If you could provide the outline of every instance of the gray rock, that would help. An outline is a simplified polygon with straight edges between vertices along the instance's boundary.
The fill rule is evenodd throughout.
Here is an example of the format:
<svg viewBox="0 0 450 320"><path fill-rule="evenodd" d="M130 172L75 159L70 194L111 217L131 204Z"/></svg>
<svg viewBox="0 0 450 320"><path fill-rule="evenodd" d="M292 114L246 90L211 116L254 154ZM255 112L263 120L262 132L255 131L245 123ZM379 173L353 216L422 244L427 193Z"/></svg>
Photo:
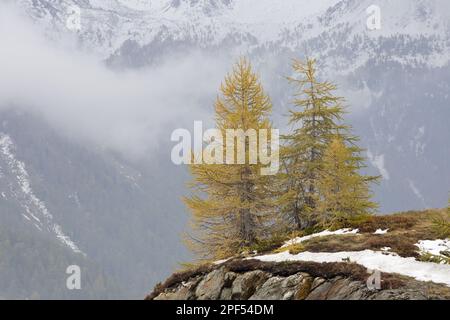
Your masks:
<svg viewBox="0 0 450 320"><path fill-rule="evenodd" d="M232 289L230 288L223 288L223 289L220 296L220 300L232 300Z"/></svg>
<svg viewBox="0 0 450 320"><path fill-rule="evenodd" d="M433 290L423 283L413 280L408 280L395 289L373 291L368 289L365 281L354 280L350 277L340 276L328 279L320 278L314 278L306 273L298 273L287 277L279 276L259 270L247 272L240 274L228 271L225 266L204 275L196 277L177 285L167 288L154 299L159 300L190 300L194 299L203 300L290 300L409 300L448 299L450 291L446 286L433 285Z"/></svg>
<svg viewBox="0 0 450 320"><path fill-rule="evenodd" d="M219 299L222 289L225 283L225 275L226 273L223 267L219 269L215 270L208 274L198 285L195 292L198 300L215 300Z"/></svg>
<svg viewBox="0 0 450 320"><path fill-rule="evenodd" d="M368 295L368 290L362 283L357 281L353 281L349 279L345 279L339 277L326 281L322 279L314 282L312 287L316 286L308 296L306 300L355 300L360 299ZM315 284L320 283L320 286Z"/></svg>
<svg viewBox="0 0 450 320"><path fill-rule="evenodd" d="M369 290L360 282L353 281L349 279L338 279L336 280L332 280L333 283L327 294L327 299L332 300L354 300L361 299Z"/></svg>
<svg viewBox="0 0 450 320"><path fill-rule="evenodd" d="M314 290L315 289L326 281L325 279L321 278L317 277L319 278L314 278L314 279L311 286L311 290Z"/></svg>
<svg viewBox="0 0 450 320"><path fill-rule="evenodd" d="M308 286L308 292L312 281L308 275L301 273L286 278L282 277L273 277L269 279L261 286L257 290L250 298L250 300L288 300L297 299L297 297L303 298L303 292L304 286Z"/></svg>
<svg viewBox="0 0 450 320"><path fill-rule="evenodd" d="M257 287L263 283L269 278L269 274L259 270L248 272L241 275L237 276L232 285L232 300L246 300L253 295Z"/></svg>
<svg viewBox="0 0 450 320"><path fill-rule="evenodd" d="M307 296L306 300L326 300L328 295L328 291L329 291L333 284L333 283L326 281L325 282L321 282L323 283L319 285Z"/></svg>
<svg viewBox="0 0 450 320"><path fill-rule="evenodd" d="M272 277L269 279L257 289L255 293L251 296L249 300L281 300L283 296L283 294L281 290L282 284L285 279L286 278L280 277Z"/></svg>
<svg viewBox="0 0 450 320"><path fill-rule="evenodd" d="M167 291L161 294L154 299L156 300L193 300L196 298L195 293L195 289L201 279L197 278L186 283L183 283L177 287L173 290Z"/></svg>
<svg viewBox="0 0 450 320"><path fill-rule="evenodd" d="M232 285L234 280L236 279L237 275L236 273L232 272L228 272L225 274L224 283L224 287L227 288L231 288Z"/></svg>

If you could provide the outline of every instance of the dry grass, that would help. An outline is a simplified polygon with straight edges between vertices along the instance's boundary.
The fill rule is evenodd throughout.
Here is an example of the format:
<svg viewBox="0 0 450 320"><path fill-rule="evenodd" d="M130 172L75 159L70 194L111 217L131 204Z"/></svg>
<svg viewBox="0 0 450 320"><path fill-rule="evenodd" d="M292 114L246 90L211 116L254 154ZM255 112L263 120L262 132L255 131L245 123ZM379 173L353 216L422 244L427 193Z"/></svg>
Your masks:
<svg viewBox="0 0 450 320"><path fill-rule="evenodd" d="M431 210L421 211L411 211L383 216L373 216L361 223L352 225L344 226L350 228L358 228L361 232L357 235L342 235L319 237L306 241L301 244L296 244L280 249L279 249L285 241L296 237L300 237L309 234L309 232L298 232L295 234L282 233L284 234L275 238L263 241L250 251L257 250L259 254L274 252L289 251L292 255L303 251L320 252L357 251L368 249L379 250L385 247L390 247L395 252L404 257L418 257L417 247L414 244L421 240L432 240L442 238L442 234L436 230L435 220L448 218L448 213L445 209L441 210ZM389 229L388 233L381 235L372 234L379 229L385 230Z"/></svg>
<svg viewBox="0 0 450 320"><path fill-rule="evenodd" d="M145 300L152 300L167 289L190 279L207 274L214 269L214 265L202 265L197 268L179 272L174 273L163 283L158 283L155 287L152 293L145 298Z"/></svg>
<svg viewBox="0 0 450 320"><path fill-rule="evenodd" d="M420 221L419 216L412 214L398 214L390 216L374 216L370 218L366 221L361 224L354 226L358 228L361 232L366 233L372 233L379 229L388 229L392 231L399 230L404 230L409 229L416 225Z"/></svg>
<svg viewBox="0 0 450 320"><path fill-rule="evenodd" d="M420 240L431 240L438 239L439 235L435 230L433 223L433 219L437 216L444 215L446 210L427 210L418 212L413 211L386 216L375 216L358 226L352 226L359 228L361 233L356 235L343 235L320 237L311 239L302 243L302 251L320 252L359 251L368 249L377 250L386 247L390 247L392 252L395 252L403 257L419 257L418 248L414 245ZM378 229L389 229L388 233L380 235L372 234ZM293 248L294 250L299 248Z"/></svg>
<svg viewBox="0 0 450 320"><path fill-rule="evenodd" d="M351 235L331 236L311 239L303 244L304 251L317 252L329 252L352 251L362 251L367 249L376 250L386 247L391 247L391 251L395 252L403 257L418 257L417 246L413 245L420 239L411 236L394 234L377 235L367 234L361 235Z"/></svg>

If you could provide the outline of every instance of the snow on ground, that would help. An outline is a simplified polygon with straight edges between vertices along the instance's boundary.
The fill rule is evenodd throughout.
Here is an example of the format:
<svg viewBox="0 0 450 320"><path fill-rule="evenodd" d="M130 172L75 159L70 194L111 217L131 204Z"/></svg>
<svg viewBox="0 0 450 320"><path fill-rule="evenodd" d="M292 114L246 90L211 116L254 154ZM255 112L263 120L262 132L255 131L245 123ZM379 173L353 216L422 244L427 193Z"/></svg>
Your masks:
<svg viewBox="0 0 450 320"><path fill-rule="evenodd" d="M298 237L290 240L286 242L285 243L281 248L283 248L309 240L313 238L326 236L335 235L357 234L360 231L357 229L338 229L340 230L332 231L326 230L321 232L302 237Z"/></svg>
<svg viewBox="0 0 450 320"><path fill-rule="evenodd" d="M419 249L421 253L427 253L438 256L442 256L441 252L445 251L449 251L450 253L450 240L422 240L415 244Z"/></svg>
<svg viewBox="0 0 450 320"><path fill-rule="evenodd" d="M344 252L328 253L322 252L318 253L304 252L293 255L286 251L281 253L252 257L252 259L269 262L298 261L308 261L321 263L328 262L342 262L348 259L352 262L359 264L371 270L378 270L387 273L395 273L414 278L420 281L431 281L437 283L441 283L450 286L450 265L439 264L427 262L416 261L415 258L404 258L397 255L387 255L382 252L377 252L370 250L355 252Z"/></svg>
<svg viewBox="0 0 450 320"><path fill-rule="evenodd" d="M215 265L219 265L224 263L230 260L232 258L227 258L229 259L218 260L214 262Z"/></svg>
<svg viewBox="0 0 450 320"><path fill-rule="evenodd" d="M381 229L377 229L374 233L374 234L381 235L385 234L387 233L389 229L384 229L386 230Z"/></svg>

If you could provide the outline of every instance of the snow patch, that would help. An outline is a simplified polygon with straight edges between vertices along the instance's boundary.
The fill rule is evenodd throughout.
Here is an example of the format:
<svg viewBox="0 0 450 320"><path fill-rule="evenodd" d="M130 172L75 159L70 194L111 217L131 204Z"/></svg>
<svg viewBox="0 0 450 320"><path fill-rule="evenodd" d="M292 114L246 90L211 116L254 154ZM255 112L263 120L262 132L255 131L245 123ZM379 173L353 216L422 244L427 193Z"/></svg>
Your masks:
<svg viewBox="0 0 450 320"><path fill-rule="evenodd" d="M283 248L309 240L313 238L327 236L334 235L338 235L357 234L359 231L359 229L350 229L346 228L348 229L342 229L334 231L331 231L327 230L317 233L302 237L298 237L290 240L286 242L285 243L281 248Z"/></svg>
<svg viewBox="0 0 450 320"><path fill-rule="evenodd" d="M380 249L382 253L383 252L385 254L398 255L394 252L391 252L391 247L384 247Z"/></svg>
<svg viewBox="0 0 450 320"><path fill-rule="evenodd" d="M224 263L228 261L229 260L230 260L230 258L228 259L218 260L214 262L215 265L219 265Z"/></svg>
<svg viewBox="0 0 450 320"><path fill-rule="evenodd" d="M419 249L422 254L425 253L443 257L445 256L440 253L445 251L450 252L450 240L446 239L447 240L441 240L437 239L439 240L422 240L415 244Z"/></svg>
<svg viewBox="0 0 450 320"><path fill-rule="evenodd" d="M382 252L377 252L370 250L354 252L319 253L303 252L293 255L286 251L281 253L265 255L251 258L262 261L269 262L300 261L307 261L321 263L327 263L348 261L357 263L371 270L377 270L388 273L395 273L414 278L420 281L431 281L437 283L441 283L450 286L450 266L446 265L427 262L421 262L414 259L416 258L404 258L397 255L389 255Z"/></svg>
<svg viewBox="0 0 450 320"><path fill-rule="evenodd" d="M380 229L378 229L373 233L379 235L385 234L387 233L389 229L384 230Z"/></svg>

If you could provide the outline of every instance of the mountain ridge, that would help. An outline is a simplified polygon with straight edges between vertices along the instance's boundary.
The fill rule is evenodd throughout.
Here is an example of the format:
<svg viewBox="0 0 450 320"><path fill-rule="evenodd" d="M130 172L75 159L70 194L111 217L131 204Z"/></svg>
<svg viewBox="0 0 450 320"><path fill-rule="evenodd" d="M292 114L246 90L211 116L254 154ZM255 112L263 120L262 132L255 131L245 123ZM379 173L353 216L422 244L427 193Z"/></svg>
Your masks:
<svg viewBox="0 0 450 320"><path fill-rule="evenodd" d="M220 1L162 1L158 7L149 11L136 11L123 5L126 1L94 1L64 0L59 1L58 7L50 5L48 0L33 2L29 0L21 0L21 5L35 18L53 26L49 18L57 22L59 32L66 32L64 23L68 14L63 10L75 6L81 7L81 29L78 36L89 50L98 51L104 59L115 53L127 41L134 41L140 46L146 46L157 40L167 38L178 41L190 41L202 47L219 44L233 36L244 50L254 50L259 46L276 45L289 48L298 47L309 40L328 33L344 31L348 39L366 37L370 39L400 35L419 37L431 37L437 46L448 49L448 44L443 37L448 37L449 29L448 16L443 9L449 4L442 0L434 0L425 4L420 0L412 1L391 2L382 0L361 2L349 0L332 0L304 14L299 10L293 10L297 2L286 2L273 8L273 3L269 0L263 3L258 0L258 6L247 4L248 7L241 8L243 2ZM364 10L375 3L382 8L382 29L373 31L367 30L366 23L368 15ZM204 8L214 8L217 14L212 16L204 12ZM436 59L435 64L449 62ZM285 19L286 14L293 18ZM331 47L337 47L335 42ZM444 54L439 57L444 59Z"/></svg>

